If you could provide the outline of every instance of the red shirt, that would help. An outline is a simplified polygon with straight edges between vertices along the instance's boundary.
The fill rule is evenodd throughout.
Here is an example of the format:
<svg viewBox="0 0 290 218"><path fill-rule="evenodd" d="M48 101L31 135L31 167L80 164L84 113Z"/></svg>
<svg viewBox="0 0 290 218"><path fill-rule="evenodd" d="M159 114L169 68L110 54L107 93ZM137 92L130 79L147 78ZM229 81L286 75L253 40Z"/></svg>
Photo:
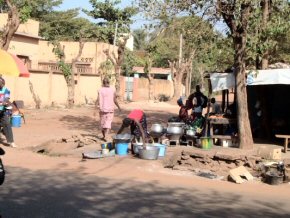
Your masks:
<svg viewBox="0 0 290 218"><path fill-rule="evenodd" d="M132 119L136 120L140 122L143 116L144 112L142 110L136 109L132 111L131 111L127 117L131 119Z"/></svg>

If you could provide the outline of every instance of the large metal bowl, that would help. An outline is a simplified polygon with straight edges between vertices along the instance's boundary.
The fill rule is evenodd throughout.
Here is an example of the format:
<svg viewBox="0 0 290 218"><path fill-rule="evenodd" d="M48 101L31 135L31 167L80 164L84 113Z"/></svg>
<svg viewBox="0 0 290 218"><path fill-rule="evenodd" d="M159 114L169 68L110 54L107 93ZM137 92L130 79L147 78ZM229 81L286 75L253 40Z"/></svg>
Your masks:
<svg viewBox="0 0 290 218"><path fill-rule="evenodd" d="M182 127L174 126L169 126L167 129L167 134L176 135L182 135L183 133L183 128Z"/></svg>
<svg viewBox="0 0 290 218"><path fill-rule="evenodd" d="M152 160L157 160L158 158L159 153L160 149L159 147L155 146L150 146L146 145L146 148L145 148L141 146L138 147L139 152L139 156L141 159Z"/></svg>
<svg viewBox="0 0 290 218"><path fill-rule="evenodd" d="M127 134L118 134L113 137L115 143L128 143L132 140L133 136L131 134L125 133Z"/></svg>
<svg viewBox="0 0 290 218"><path fill-rule="evenodd" d="M152 124L151 129L150 128L151 132L156 133L162 133L164 128L163 127L161 124Z"/></svg>
<svg viewBox="0 0 290 218"><path fill-rule="evenodd" d="M185 123L181 122L168 122L168 127L174 126L177 127L184 127L185 125Z"/></svg>
<svg viewBox="0 0 290 218"><path fill-rule="evenodd" d="M189 136L195 136L196 132L194 130L190 129L186 130L186 135Z"/></svg>

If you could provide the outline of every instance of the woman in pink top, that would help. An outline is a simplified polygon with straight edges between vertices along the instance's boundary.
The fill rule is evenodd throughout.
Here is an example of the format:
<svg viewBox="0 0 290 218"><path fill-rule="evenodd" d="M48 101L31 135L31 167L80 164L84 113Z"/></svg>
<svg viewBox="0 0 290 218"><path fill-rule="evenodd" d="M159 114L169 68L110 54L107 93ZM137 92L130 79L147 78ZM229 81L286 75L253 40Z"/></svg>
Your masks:
<svg viewBox="0 0 290 218"><path fill-rule="evenodd" d="M96 102L96 109L100 108L99 109L100 118L100 122L102 130L103 140L106 141L106 137L109 132L114 115L114 108L115 104L117 106L119 110L121 110L116 98L115 90L114 89L110 87L110 83L108 78L104 78L103 81L103 86L98 92L98 99Z"/></svg>

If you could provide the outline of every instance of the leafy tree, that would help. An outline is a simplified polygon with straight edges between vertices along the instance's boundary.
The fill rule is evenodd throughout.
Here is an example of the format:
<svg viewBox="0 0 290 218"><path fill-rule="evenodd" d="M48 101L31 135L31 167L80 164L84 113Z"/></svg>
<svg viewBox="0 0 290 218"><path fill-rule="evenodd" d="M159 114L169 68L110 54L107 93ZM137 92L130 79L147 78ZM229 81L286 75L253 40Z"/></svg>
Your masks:
<svg viewBox="0 0 290 218"><path fill-rule="evenodd" d="M140 5L153 17L166 17L170 14L175 14L183 11L194 14L200 9L202 10L204 14L211 18L218 18L222 17L223 21L227 24L230 32L229 33L233 41L234 53L234 63L236 79L236 96L237 104L238 126L240 145L241 148L253 148L253 143L248 114L247 103L247 97L245 83L246 71L246 44L249 34L249 23L254 13L253 10L260 10L259 0L223 0L185 1L176 1L172 0L160 1L150 1L140 0Z"/></svg>
<svg viewBox="0 0 290 218"><path fill-rule="evenodd" d="M267 0L262 0L258 1L259 7L254 8L252 15L252 19L249 20L250 27L248 32L249 36L247 42L247 63L254 66L258 69L266 69L268 66L268 62L272 60L272 58L277 59L274 55L276 47L278 44L278 40L286 34L290 27L289 17L290 11L290 1L280 0L273 1Z"/></svg>
<svg viewBox="0 0 290 218"><path fill-rule="evenodd" d="M17 30L20 24L26 22L30 18L45 13L49 13L53 7L58 5L63 2L60 0L0 0L1 12L8 12L8 18L7 23L1 33L0 43L0 47L6 51L9 47L10 42L14 34Z"/></svg>
<svg viewBox="0 0 290 218"><path fill-rule="evenodd" d="M115 30L116 25L118 25L118 32L124 33L128 33L130 30L130 24L132 24L132 18L137 12L137 8L132 6L130 7L126 7L122 9L117 7L118 5L121 1L119 0L106 0L103 2L101 2L97 0L90 0L93 10L89 11L87 10L83 10L87 15L92 17L97 20L97 24L101 27L102 27L102 34L106 35L106 37L111 44L113 44L114 40Z"/></svg>
<svg viewBox="0 0 290 218"><path fill-rule="evenodd" d="M146 30L142 29L138 29L133 31L134 43L134 50L143 50L145 49L147 44L148 44L147 39L148 33L147 35Z"/></svg>
<svg viewBox="0 0 290 218"><path fill-rule="evenodd" d="M102 28L102 34L106 35L106 37L110 43L114 44L113 43L115 39L114 34L115 36L115 25L118 25L119 32L124 33L129 33L130 27L129 25L132 23L132 18L137 12L137 8L132 6L133 7L126 7L122 9L117 7L121 1L117 0L105 0L104 2L100 2L96 0L89 0L94 10L88 11L89 10L84 10L85 13L90 16L97 20L97 24ZM115 85L116 89L116 93L117 97L120 97L120 78L122 67L125 57L125 49L126 43L129 37L130 36L125 34L122 38L118 43L118 52L117 50L118 55L114 54L110 54L109 50L105 50L104 52L109 60L114 64L116 81Z"/></svg>
<svg viewBox="0 0 290 218"><path fill-rule="evenodd" d="M95 24L84 18L78 17L79 13L79 9L73 9L65 11L54 11L48 14L42 16L41 20L40 29L40 35L46 39L50 41L56 40L63 41L71 40L72 41L78 41L80 37L92 40L99 40L106 41L102 36L99 26Z"/></svg>
<svg viewBox="0 0 290 218"><path fill-rule="evenodd" d="M129 76L133 74L134 73L133 68L133 67L138 66L145 66L145 62L144 58L140 58L136 53L136 52L131 51L127 49L125 51L124 63L123 61L122 68L122 74L126 76Z"/></svg>

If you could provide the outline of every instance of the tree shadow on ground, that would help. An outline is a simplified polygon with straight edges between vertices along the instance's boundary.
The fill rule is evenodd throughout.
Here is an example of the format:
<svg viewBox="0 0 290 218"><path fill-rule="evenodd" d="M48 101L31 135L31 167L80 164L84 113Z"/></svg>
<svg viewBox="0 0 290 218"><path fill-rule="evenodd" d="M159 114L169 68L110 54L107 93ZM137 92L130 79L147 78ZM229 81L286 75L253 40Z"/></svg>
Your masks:
<svg viewBox="0 0 290 218"><path fill-rule="evenodd" d="M234 193L228 193L211 190L204 190L202 191L197 188L182 188L178 187L172 188L161 186L158 182L146 183L137 182L132 179L117 181L95 176L85 176L78 173L54 171L33 171L22 168L12 168L8 167L7 179L1 188L0 213L3 217L15 218L22 217L36 218L57 217L118 217L122 218L133 217L190 217L289 217L289 213L283 211L281 202L274 199L269 203L261 199L254 201Z"/></svg>
<svg viewBox="0 0 290 218"><path fill-rule="evenodd" d="M68 128L72 129L76 129L86 131L92 133L94 133L101 130L100 125L98 119L96 120L89 116L81 116L69 115L65 115L60 118L60 121L64 123ZM164 125L165 126L166 125L169 118L173 116L177 116L177 114L162 111L162 110L159 111L145 110L145 113L147 117L148 127L149 128L154 123L160 123ZM120 119L121 120L125 118L130 112L129 110L122 110L122 112L116 112L114 120L112 124L112 130L114 131L118 131L118 128L119 130L121 123ZM120 120L116 121L117 116Z"/></svg>

